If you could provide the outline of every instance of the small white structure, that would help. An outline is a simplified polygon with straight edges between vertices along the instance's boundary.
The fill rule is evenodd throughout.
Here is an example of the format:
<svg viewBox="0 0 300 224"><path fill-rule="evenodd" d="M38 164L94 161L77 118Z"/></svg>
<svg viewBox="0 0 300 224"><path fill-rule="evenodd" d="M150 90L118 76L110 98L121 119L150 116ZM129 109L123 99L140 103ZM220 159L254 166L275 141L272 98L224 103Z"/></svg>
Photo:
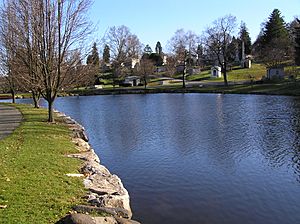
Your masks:
<svg viewBox="0 0 300 224"><path fill-rule="evenodd" d="M252 64L251 63L251 59L250 58L246 58L246 59L241 61L241 68L251 68Z"/></svg>
<svg viewBox="0 0 300 224"><path fill-rule="evenodd" d="M213 66L211 69L211 77L218 78L222 77L221 68L222 67L217 66Z"/></svg>
<svg viewBox="0 0 300 224"><path fill-rule="evenodd" d="M131 62L131 67L132 69L135 68L136 65L140 63L140 59L138 58L133 58Z"/></svg>
<svg viewBox="0 0 300 224"><path fill-rule="evenodd" d="M125 84L131 84L131 86L138 86L141 82L141 81L140 77L136 76L129 76L125 78L124 83Z"/></svg>
<svg viewBox="0 0 300 224"><path fill-rule="evenodd" d="M94 88L97 89L103 89L103 85L94 85Z"/></svg>
<svg viewBox="0 0 300 224"><path fill-rule="evenodd" d="M280 67L278 68L269 68L267 71L267 78L271 80L274 79L283 79L285 75L284 70L284 68Z"/></svg>

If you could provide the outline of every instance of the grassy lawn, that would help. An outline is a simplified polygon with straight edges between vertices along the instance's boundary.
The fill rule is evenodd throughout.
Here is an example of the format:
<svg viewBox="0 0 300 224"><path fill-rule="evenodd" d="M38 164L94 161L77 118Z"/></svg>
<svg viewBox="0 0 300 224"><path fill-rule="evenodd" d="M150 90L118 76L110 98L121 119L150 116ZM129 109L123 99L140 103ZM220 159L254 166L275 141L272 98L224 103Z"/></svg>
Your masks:
<svg viewBox="0 0 300 224"><path fill-rule="evenodd" d="M250 80L250 76L254 78L254 80L259 80L264 76L266 75L266 67L262 65L258 64L252 64L252 67L247 69L248 68L243 69L239 68L233 68L233 70L229 71L228 74L228 80L231 81L237 81Z"/></svg>
<svg viewBox="0 0 300 224"><path fill-rule="evenodd" d="M73 205L80 203L85 191L81 179L76 179L65 176L66 173L77 173L80 166L80 161L73 159L67 158L63 155L76 152L75 146L71 141L68 128L59 121L55 124L50 124L46 122L47 114L45 110L41 109L34 109L26 105L17 105L24 117L24 120L20 127L10 136L0 141L0 205L7 208L0 209L0 223L53 223L63 216L70 210Z"/></svg>
<svg viewBox="0 0 300 224"><path fill-rule="evenodd" d="M250 80L250 76L254 78L254 80L260 80L262 76L266 75L266 70L265 66L258 64L252 64L252 67L249 69L242 69L239 67L235 67L230 71L228 71L228 81L246 81ZM223 81L223 78L211 78L211 71L209 70L205 70L200 73L202 74L198 74L187 76L187 80L192 81L207 81L212 82L216 81L217 82Z"/></svg>

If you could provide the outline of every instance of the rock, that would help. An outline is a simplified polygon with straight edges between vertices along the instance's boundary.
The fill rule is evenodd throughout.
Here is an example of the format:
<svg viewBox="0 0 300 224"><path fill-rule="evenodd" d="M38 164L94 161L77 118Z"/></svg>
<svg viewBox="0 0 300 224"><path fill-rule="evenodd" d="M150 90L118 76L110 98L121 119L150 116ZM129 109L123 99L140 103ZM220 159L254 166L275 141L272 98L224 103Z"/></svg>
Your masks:
<svg viewBox="0 0 300 224"><path fill-rule="evenodd" d="M83 152L90 151L91 149L90 145L85 141L83 139L79 138L75 138L74 140L73 138L73 141L77 147L79 151L79 152Z"/></svg>
<svg viewBox="0 0 300 224"><path fill-rule="evenodd" d="M94 212L103 213L103 212L111 215L125 217L123 218L128 218L129 216L128 211L121 208L117 208L101 207L93 206L82 205L78 205L73 207L73 208L76 212L83 213L90 213Z"/></svg>
<svg viewBox="0 0 300 224"><path fill-rule="evenodd" d="M93 204L101 207L120 208L128 211L125 217L127 218L131 218L132 214L130 206L130 202L129 195L127 191L124 187L119 177L115 175L111 175L110 173L102 173L102 175L96 172L96 173L90 176L84 181L86 188L89 188L91 193L95 193L99 195L99 197L97 200L93 200Z"/></svg>
<svg viewBox="0 0 300 224"><path fill-rule="evenodd" d="M70 117L60 114L61 116L72 132L72 140L77 147L80 153L76 154L68 155L67 157L80 159L84 161L84 164L80 171L81 175L86 177L83 182L86 188L90 190L86 197L87 201L93 206L86 207L84 208L81 206L74 208L77 212L91 212L89 211L81 211L84 210L95 210L108 213L112 215L118 216L129 219L132 217L132 213L130 205L129 195L127 191L124 187L119 177L110 173L108 169L100 164L100 159L91 147L88 142L88 138L83 127Z"/></svg>
<svg viewBox="0 0 300 224"><path fill-rule="evenodd" d="M118 217L115 217L115 221L116 220L118 224L142 224L139 222L134 220L130 220Z"/></svg>
<svg viewBox="0 0 300 224"><path fill-rule="evenodd" d="M96 224L118 224L118 223L115 218L111 217L94 217L94 221L95 219Z"/></svg>
<svg viewBox="0 0 300 224"><path fill-rule="evenodd" d="M76 158L86 161L96 162L99 163L100 161L99 157L95 154L93 150L92 150L78 154L73 154L67 155L67 157L72 158Z"/></svg>
<svg viewBox="0 0 300 224"><path fill-rule="evenodd" d="M90 176L94 174L98 174L103 176L107 176L111 175L107 168L102 165L101 165L97 162L87 161L89 162L85 162L84 166L81 168L81 172L87 174Z"/></svg>
<svg viewBox="0 0 300 224"><path fill-rule="evenodd" d="M96 222L91 216L83 214L71 214L69 215L68 215L57 222L55 223L58 224L96 224Z"/></svg>

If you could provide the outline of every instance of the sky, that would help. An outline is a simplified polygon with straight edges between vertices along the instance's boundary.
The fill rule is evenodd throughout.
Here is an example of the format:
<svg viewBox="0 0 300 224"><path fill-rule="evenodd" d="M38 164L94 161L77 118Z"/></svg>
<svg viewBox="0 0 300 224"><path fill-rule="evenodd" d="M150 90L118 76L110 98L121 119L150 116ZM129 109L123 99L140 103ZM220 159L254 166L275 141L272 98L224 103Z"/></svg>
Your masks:
<svg viewBox="0 0 300 224"><path fill-rule="evenodd" d="M241 21L245 22L253 42L259 33L261 28L261 23L267 20L272 11L276 8L280 10L286 22L292 21L296 15L300 17L300 0L252 0L248 1L244 0L185 0L95 0L91 8L89 16L93 23L97 25L97 29L95 33L95 39L100 40L105 34L109 27L124 25L128 27L132 33L137 35L140 40L144 45L149 44L154 51L157 40L161 42L164 50L168 41L174 34L177 29L191 30L200 36L206 28L211 25L214 20L229 14L237 17L238 27Z"/></svg>

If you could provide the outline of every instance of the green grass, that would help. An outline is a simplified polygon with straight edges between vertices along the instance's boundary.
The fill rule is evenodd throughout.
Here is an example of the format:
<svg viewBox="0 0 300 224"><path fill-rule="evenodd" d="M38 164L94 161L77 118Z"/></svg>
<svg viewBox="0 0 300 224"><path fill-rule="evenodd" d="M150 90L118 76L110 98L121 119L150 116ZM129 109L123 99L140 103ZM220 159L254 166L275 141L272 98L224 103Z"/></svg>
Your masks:
<svg viewBox="0 0 300 224"><path fill-rule="evenodd" d="M64 175L67 173L77 173L80 166L80 160L67 158L63 155L76 152L75 146L71 141L69 129L63 123L50 124L46 122L47 114L45 110L41 109L34 109L29 106L23 105L17 105L23 114L24 120L20 127L16 129L14 133L8 137L0 141L0 205L8 207L4 209L0 209L0 223L53 223L63 216L70 210L73 205L80 203L85 192L81 179L71 178Z"/></svg>
<svg viewBox="0 0 300 224"><path fill-rule="evenodd" d="M249 68L242 69L238 67L234 68L230 71L228 73L228 80L231 81L237 81L250 80L250 76L254 78L254 80L259 80L264 76L266 75L266 67L262 65L258 64L252 64L252 67L248 69Z"/></svg>
<svg viewBox="0 0 300 224"><path fill-rule="evenodd" d="M254 78L254 80L258 80L262 78L262 76L266 76L266 70L265 66L258 64L252 64L252 67L249 69L242 69L239 67L235 67L230 71L228 71L228 81L246 81L250 80L250 76ZM192 81L199 81L218 82L223 81L223 78L212 78L211 75L211 71L209 70L205 70L200 73L202 74L198 74L187 76L187 80Z"/></svg>

